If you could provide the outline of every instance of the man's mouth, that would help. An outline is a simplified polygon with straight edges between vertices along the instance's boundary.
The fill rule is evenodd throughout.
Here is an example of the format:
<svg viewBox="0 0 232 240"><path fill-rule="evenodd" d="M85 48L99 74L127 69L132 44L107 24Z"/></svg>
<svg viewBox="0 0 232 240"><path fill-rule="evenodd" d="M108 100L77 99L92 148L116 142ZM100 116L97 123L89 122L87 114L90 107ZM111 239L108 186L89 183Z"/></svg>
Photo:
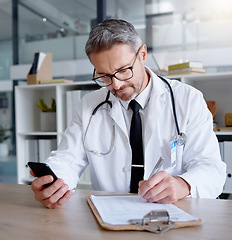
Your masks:
<svg viewBox="0 0 232 240"><path fill-rule="evenodd" d="M121 88L117 90L115 90L116 94L120 94L119 95L123 94L127 91L128 87L127 86L122 88Z"/></svg>

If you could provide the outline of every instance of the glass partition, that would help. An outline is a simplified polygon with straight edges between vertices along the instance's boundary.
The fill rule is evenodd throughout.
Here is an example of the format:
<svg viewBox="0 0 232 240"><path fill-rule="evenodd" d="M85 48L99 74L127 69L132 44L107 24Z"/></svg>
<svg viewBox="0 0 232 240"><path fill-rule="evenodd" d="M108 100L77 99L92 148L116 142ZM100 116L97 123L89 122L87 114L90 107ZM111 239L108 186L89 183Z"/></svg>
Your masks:
<svg viewBox="0 0 232 240"><path fill-rule="evenodd" d="M0 33L1 31L0 38L0 81L3 80L9 80L10 78L10 67L12 64L12 26L11 13L11 9L12 5L10 0L5 0L0 3Z"/></svg>
<svg viewBox="0 0 232 240"><path fill-rule="evenodd" d="M136 1L130 0L126 1L120 0L111 0L107 2L107 16L125 19L133 23L144 41L147 45L149 51L157 61L164 74L168 65L186 61L198 61L202 62L209 72L228 71L232 71L232 64L231 60L232 48L232 31L230 31L232 20L232 1L228 0L197 0L193 1L179 0L148 0ZM154 66L155 62L151 60L151 65Z"/></svg>
<svg viewBox="0 0 232 240"><path fill-rule="evenodd" d="M84 47L87 37L92 25L96 20L96 0L87 0L83 1L79 0L68 0L64 1L60 0L42 0L38 1L30 0L21 0L19 3L19 24L20 46L19 48L20 64L32 63L35 52L51 52L53 55L53 61L69 60L85 58Z"/></svg>
<svg viewBox="0 0 232 240"><path fill-rule="evenodd" d="M231 70L232 63L230 59L232 52L232 31L230 31L232 20L232 1L228 0L197 0L193 1L179 0L106 0L107 17L124 19L130 21L135 27L148 47L149 52L153 54L162 69L166 69L168 65L181 61L196 60L202 61L206 67L217 69L214 71L226 71ZM40 51L53 53L53 61L81 59L86 58L84 48L91 27L96 24L97 13L97 0L41 0L37 1L31 0L18 0L19 52L19 64L28 64L32 62L34 53ZM12 0L5 0L0 2L0 80L5 80L10 79L10 67L12 63Z"/></svg>

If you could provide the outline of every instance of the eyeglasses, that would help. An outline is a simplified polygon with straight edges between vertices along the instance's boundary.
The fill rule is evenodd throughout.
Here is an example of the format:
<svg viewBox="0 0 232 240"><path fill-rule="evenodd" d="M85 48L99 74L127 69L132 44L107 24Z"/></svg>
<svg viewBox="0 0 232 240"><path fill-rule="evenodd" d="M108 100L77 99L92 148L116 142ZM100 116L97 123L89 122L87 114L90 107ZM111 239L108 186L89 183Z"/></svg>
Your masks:
<svg viewBox="0 0 232 240"><path fill-rule="evenodd" d="M96 82L99 86L104 87L110 86L113 82L113 77L120 81L125 81L131 79L133 76L133 71L134 65L141 47L140 47L137 52L135 56L135 58L132 64L133 65L127 68L124 68L120 70L115 72L114 74L110 75L101 75L97 74L95 69L94 68L93 76L92 80Z"/></svg>

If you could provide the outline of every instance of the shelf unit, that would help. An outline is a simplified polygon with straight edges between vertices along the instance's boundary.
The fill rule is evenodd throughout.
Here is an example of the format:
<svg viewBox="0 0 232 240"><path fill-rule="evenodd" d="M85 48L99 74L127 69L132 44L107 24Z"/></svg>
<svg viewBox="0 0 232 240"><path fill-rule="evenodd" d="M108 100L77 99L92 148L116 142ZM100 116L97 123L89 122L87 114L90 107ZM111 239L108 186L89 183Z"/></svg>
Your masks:
<svg viewBox="0 0 232 240"><path fill-rule="evenodd" d="M218 126L225 126L225 113L232 113L232 72L225 72L227 73L206 74L184 75L172 76L168 76L168 78L173 79L177 79L184 83L188 84L196 88L202 92L205 100L210 100L215 101L219 108L217 114L216 112L215 120ZM232 193L232 131L222 131L220 132L215 132L216 135L219 142L222 159L227 165L227 177L223 192L226 193Z"/></svg>
<svg viewBox="0 0 232 240"><path fill-rule="evenodd" d="M98 87L92 82L76 82L74 83L51 84L41 85L19 86L16 89L15 101L16 103L16 130L17 152L17 163L18 183L26 183L32 179L29 176L29 171L26 165L27 160L25 148L26 141L32 139L55 139L58 145L67 126L66 117L67 113L65 96L67 91L78 90L92 90ZM220 126L224 126L224 117L226 112L232 112L231 101L232 103L232 72L226 73L209 74L189 75L169 76L170 79L177 79L184 83L189 84L200 90L203 94L206 100L214 100L219 105L219 109L216 115L216 120ZM46 102L50 101L51 97L55 98L57 103L57 132L40 132L39 117L40 110L36 108L39 98L43 98ZM232 193L232 163L232 144L231 147L231 154L228 154L228 143L232 142L232 132L215 132L220 143L220 147L222 158L227 164L227 178L225 186L225 193ZM85 185L89 183L84 178L82 182ZM226 146L224 148L224 141Z"/></svg>
<svg viewBox="0 0 232 240"><path fill-rule="evenodd" d="M34 179L30 176L28 167L26 163L29 161L37 161L37 155L32 160L29 153L33 146L38 150L34 150L39 153L39 146L35 146L37 145L39 140L56 140L56 145L58 145L62 137L63 133L67 126L66 92L76 90L94 90L99 87L94 83L85 81L85 82L64 83L54 84L29 85L27 86L17 86L15 89L16 120L16 131L17 153L17 173L18 183L22 184L29 183ZM40 131L40 114L41 110L36 107L39 101L39 98L43 98L46 103L50 103L52 97L56 100L57 109L56 112L56 118L57 130L54 132L44 132ZM29 140L38 140L34 142ZM28 141L30 141L30 145L28 145Z"/></svg>
<svg viewBox="0 0 232 240"><path fill-rule="evenodd" d="M216 115L215 121L217 122L219 126L225 126L225 122L224 118L226 113L231 113L232 111L231 102L232 104L232 72L229 72L225 73L207 74L195 75L191 75L179 76L182 82L186 83L193 86L198 89L203 93L205 100L211 100L215 101L218 105L219 109Z"/></svg>

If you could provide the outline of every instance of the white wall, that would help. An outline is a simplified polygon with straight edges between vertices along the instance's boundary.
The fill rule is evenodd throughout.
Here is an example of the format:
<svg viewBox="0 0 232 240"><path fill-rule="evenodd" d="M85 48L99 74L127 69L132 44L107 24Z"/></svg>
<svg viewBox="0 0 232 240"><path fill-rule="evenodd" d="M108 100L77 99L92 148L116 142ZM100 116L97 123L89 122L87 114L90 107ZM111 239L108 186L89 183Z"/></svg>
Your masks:
<svg viewBox="0 0 232 240"><path fill-rule="evenodd" d="M32 63L33 61L35 51L36 52L51 52L53 56L53 61L63 61L68 60L81 59L86 58L85 51L84 47L88 37L88 35L82 35L80 36L61 38L52 39L40 41L26 42L22 43L20 49L20 63L23 64Z"/></svg>

